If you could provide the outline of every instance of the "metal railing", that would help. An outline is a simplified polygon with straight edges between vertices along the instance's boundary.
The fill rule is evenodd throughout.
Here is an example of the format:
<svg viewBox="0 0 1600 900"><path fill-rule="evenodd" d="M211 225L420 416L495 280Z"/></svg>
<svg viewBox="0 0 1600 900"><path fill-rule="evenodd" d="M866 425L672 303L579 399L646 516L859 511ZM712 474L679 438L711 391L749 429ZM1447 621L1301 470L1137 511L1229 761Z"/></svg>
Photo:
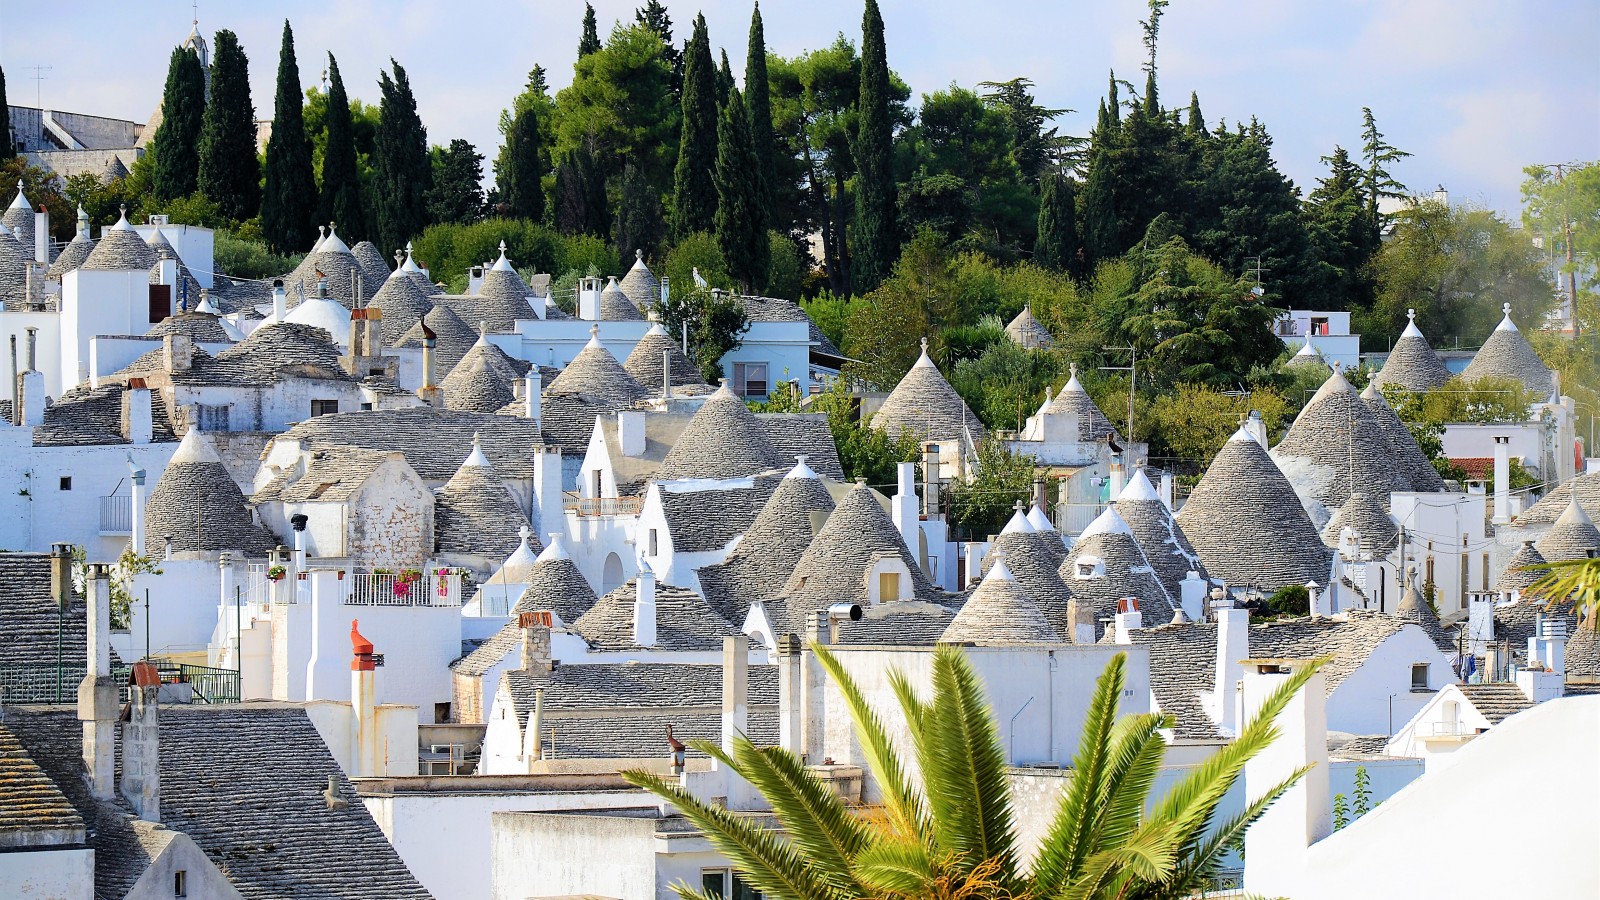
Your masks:
<svg viewBox="0 0 1600 900"><path fill-rule="evenodd" d="M85 669L68 667L59 670L54 666L38 667L15 667L0 669L0 703L21 704L76 703L78 686L84 678Z"/></svg>
<svg viewBox="0 0 1600 900"><path fill-rule="evenodd" d="M66 667L59 670L53 666L41 667L17 667L0 670L0 701L9 704L76 704L78 688L86 673L86 669ZM235 670L177 663L163 659L152 659L162 682L168 684L189 684L193 690L193 702L212 704L236 703L240 701L239 673ZM130 667L112 669L111 676L118 686L119 697L123 702L130 699L129 677Z"/></svg>
<svg viewBox="0 0 1600 900"><path fill-rule="evenodd" d="M99 534L104 535L120 535L131 534L133 518L132 499L131 494L101 496L99 512Z"/></svg>
<svg viewBox="0 0 1600 900"><path fill-rule="evenodd" d="M346 605L403 607L410 606L457 607L461 605L461 575L453 570L432 570L411 581L397 573L352 573L345 576L349 586L344 601Z"/></svg>
<svg viewBox="0 0 1600 900"><path fill-rule="evenodd" d="M579 516L597 516L638 515L642 508L643 499L638 497L621 497L619 498L577 498L566 503L565 509L576 512Z"/></svg>

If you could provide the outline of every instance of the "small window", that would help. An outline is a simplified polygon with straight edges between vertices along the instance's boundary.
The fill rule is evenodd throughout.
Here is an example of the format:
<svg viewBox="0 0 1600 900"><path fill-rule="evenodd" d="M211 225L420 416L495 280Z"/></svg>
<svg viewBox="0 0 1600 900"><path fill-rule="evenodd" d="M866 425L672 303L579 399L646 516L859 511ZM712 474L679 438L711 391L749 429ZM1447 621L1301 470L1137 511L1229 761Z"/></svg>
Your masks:
<svg viewBox="0 0 1600 900"><path fill-rule="evenodd" d="M707 897L727 898L727 885L729 874L728 870L707 870L702 873L702 890Z"/></svg>
<svg viewBox="0 0 1600 900"><path fill-rule="evenodd" d="M178 870L174 872L173 881L173 896L176 898L183 898L187 897L187 879L186 870Z"/></svg>
<svg viewBox="0 0 1600 900"><path fill-rule="evenodd" d="M60 476L59 481L59 490L64 491L68 491L72 490L72 476Z"/></svg>
<svg viewBox="0 0 1600 900"><path fill-rule="evenodd" d="M171 295L171 285L148 285L148 319L151 324L159 323L170 315L172 306Z"/></svg>
<svg viewBox="0 0 1600 900"><path fill-rule="evenodd" d="M657 556L659 552L658 547L658 533L657 529L648 529L648 554L652 557Z"/></svg>
<svg viewBox="0 0 1600 900"><path fill-rule="evenodd" d="M197 407L198 425L203 432L226 432L230 430L230 407L224 404L210 405L200 403Z"/></svg>
<svg viewBox="0 0 1600 900"><path fill-rule="evenodd" d="M735 393L742 397L766 397L769 392L768 367L767 363L735 363L733 367L734 389Z"/></svg>
<svg viewBox="0 0 1600 900"><path fill-rule="evenodd" d="M599 499L603 494L603 474L602 470L597 469L592 471L592 496Z"/></svg>
<svg viewBox="0 0 1600 900"><path fill-rule="evenodd" d="M1413 664L1411 668L1411 690L1416 691L1425 691L1429 690L1429 664Z"/></svg>
<svg viewBox="0 0 1600 900"><path fill-rule="evenodd" d="M899 593L900 576L898 572L885 572L879 574L879 602L886 602L898 599Z"/></svg>
<svg viewBox="0 0 1600 900"><path fill-rule="evenodd" d="M335 414L339 412L339 404L338 400L315 399L311 401L311 416L314 417L325 415Z"/></svg>

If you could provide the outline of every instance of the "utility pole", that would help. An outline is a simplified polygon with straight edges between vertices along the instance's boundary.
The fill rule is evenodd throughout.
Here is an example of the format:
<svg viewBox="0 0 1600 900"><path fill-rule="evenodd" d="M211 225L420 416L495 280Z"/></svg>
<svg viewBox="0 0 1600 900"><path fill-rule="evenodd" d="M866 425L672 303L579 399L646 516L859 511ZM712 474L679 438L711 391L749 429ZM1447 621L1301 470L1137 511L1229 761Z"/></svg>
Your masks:
<svg viewBox="0 0 1600 900"><path fill-rule="evenodd" d="M1137 348L1133 346L1125 347L1103 347L1102 350L1111 351L1126 351L1131 353L1130 365L1126 367L1106 366L1098 367L1102 371L1128 371L1130 379L1128 403L1127 434L1124 439L1130 442L1134 440L1134 410L1137 362Z"/></svg>
<svg viewBox="0 0 1600 900"><path fill-rule="evenodd" d="M32 78L36 83L36 106L42 111L42 81L48 77L43 73L51 71L53 67L49 66L36 66L24 68L34 72Z"/></svg>

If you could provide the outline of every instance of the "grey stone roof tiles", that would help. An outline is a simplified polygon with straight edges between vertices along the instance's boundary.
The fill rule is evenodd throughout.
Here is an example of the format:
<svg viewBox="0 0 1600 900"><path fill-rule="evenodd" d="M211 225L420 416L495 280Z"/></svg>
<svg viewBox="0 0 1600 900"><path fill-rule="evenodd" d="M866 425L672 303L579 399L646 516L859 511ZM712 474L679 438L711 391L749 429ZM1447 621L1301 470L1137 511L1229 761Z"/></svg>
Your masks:
<svg viewBox="0 0 1600 900"><path fill-rule="evenodd" d="M1408 585L1399 604L1395 608L1392 614L1395 619L1416 624L1422 628L1441 650L1448 652L1453 649L1455 643L1440 623L1438 616L1426 602L1414 586Z"/></svg>
<svg viewBox="0 0 1600 900"><path fill-rule="evenodd" d="M86 233L80 232L62 249L47 271L47 278L59 281L65 273L80 268L94 248L94 243Z"/></svg>
<svg viewBox="0 0 1600 900"><path fill-rule="evenodd" d="M380 309L382 314L380 324L385 346L395 346L414 330L420 343L420 329L416 328L418 322L436 307L431 297L408 273L397 271L385 278L381 287L369 300L368 306ZM437 331L430 320L429 327Z"/></svg>
<svg viewBox="0 0 1600 900"><path fill-rule="evenodd" d="M86 825L83 818L59 788L30 756L16 736L0 722L0 841L9 847L26 846L35 839L52 833L63 843L80 845L84 841Z"/></svg>
<svg viewBox="0 0 1600 900"><path fill-rule="evenodd" d="M826 415L819 413L761 413L755 415L765 429L767 438L776 452L778 463L785 468L797 461L800 455L806 455L808 465L822 476L839 480L843 479L843 469Z"/></svg>
<svg viewBox="0 0 1600 900"><path fill-rule="evenodd" d="M613 278L605 286L600 292L599 301L600 319L606 321L617 321L640 320L644 318L638 307L632 302Z"/></svg>
<svg viewBox="0 0 1600 900"><path fill-rule="evenodd" d="M869 421L869 425L893 436L909 430L920 440L961 441L965 444L977 444L984 435L983 426L929 358L925 347L922 355L885 399L882 405Z"/></svg>
<svg viewBox="0 0 1600 900"><path fill-rule="evenodd" d="M619 282L619 287L626 297L640 310L645 310L659 301L660 291L660 283L642 259L642 252L636 250L636 261Z"/></svg>
<svg viewBox="0 0 1600 900"><path fill-rule="evenodd" d="M1531 540L1525 542L1508 560L1495 586L1495 590L1501 592L1524 591L1543 575L1543 571L1530 569L1530 567L1543 565L1548 562Z"/></svg>
<svg viewBox="0 0 1600 900"><path fill-rule="evenodd" d="M496 665L512 654L521 651L522 631L517 621L508 622L489 638L481 642L468 653L451 663L449 667L453 674L480 678Z"/></svg>
<svg viewBox="0 0 1600 900"><path fill-rule="evenodd" d="M85 605L77 598L62 615L51 595L50 557L43 553L0 552L0 670L9 673L27 672L44 678L49 696L21 696L20 685L6 685L6 703L50 701L54 699L54 678L58 649L57 636L58 620L62 626L61 661L68 680L63 687L63 697L69 702L75 702L77 685L85 670L86 632Z"/></svg>
<svg viewBox="0 0 1600 900"><path fill-rule="evenodd" d="M1173 613L1173 599L1162 584L1130 529L1113 508L1108 508L1076 541L1058 570L1075 600L1092 604L1097 625L1115 616L1119 599L1136 597L1143 620L1154 622L1170 621Z"/></svg>
<svg viewBox="0 0 1600 900"><path fill-rule="evenodd" d="M436 492L434 506L436 547L440 553L470 553L503 558L515 550L521 540L519 529L529 524L527 516L479 447L475 446L473 452L445 485Z"/></svg>
<svg viewBox="0 0 1600 900"><path fill-rule="evenodd" d="M741 296L746 314L751 322L807 322L810 340L816 345L816 349L831 356L842 356L841 351L820 329L798 305L786 299L748 296Z"/></svg>
<svg viewBox="0 0 1600 900"><path fill-rule="evenodd" d="M697 573L702 590L715 608L725 618L736 625L742 623L751 603L775 596L781 591L813 537L813 512L826 516L833 511L835 504L824 483L812 473L790 473L778 485L728 558L721 563L700 568Z"/></svg>
<svg viewBox="0 0 1600 900"><path fill-rule="evenodd" d="M1174 515L1159 498L1142 469L1137 471L1128 486L1112 505L1126 523L1162 585L1174 601L1181 597L1182 583L1190 571L1194 571L1202 578L1208 578L1208 572Z"/></svg>
<svg viewBox="0 0 1600 900"><path fill-rule="evenodd" d="M1356 530L1360 536L1359 547L1375 559L1382 559L1392 551L1398 542L1398 527L1377 501L1363 492L1357 492L1352 494L1342 507L1332 516L1322 533L1324 544L1337 549L1343 527L1348 526Z"/></svg>
<svg viewBox="0 0 1600 900"><path fill-rule="evenodd" d="M1215 740L1222 736L1204 709L1199 694L1214 690L1215 661L1217 642L1215 625L1208 623L1167 624L1135 630L1131 638L1134 644L1146 646L1149 651L1150 689L1158 709L1173 720L1173 734L1182 739Z"/></svg>
<svg viewBox="0 0 1600 900"><path fill-rule="evenodd" d="M241 491L216 453L198 431L191 430L172 457L146 502L145 554L157 558L164 556L166 538L171 537L173 551L231 551L249 556L264 556L278 545L279 541L256 521Z"/></svg>
<svg viewBox="0 0 1600 900"><path fill-rule="evenodd" d="M528 577L527 586L514 607L514 612L554 611L568 626L574 623L595 604L597 598L592 588L583 577L572 560L564 551L552 552L546 551L534 565Z"/></svg>
<svg viewBox="0 0 1600 900"><path fill-rule="evenodd" d="M659 392L663 382L663 352L669 354L668 370L672 386L702 388L706 385L697 367L681 350L678 344L664 330L653 327L635 346L622 366L640 385L653 392Z"/></svg>
<svg viewBox="0 0 1600 900"><path fill-rule="evenodd" d="M1298 659L1325 656L1332 657L1323 670L1329 695L1347 678L1359 670L1380 644L1413 622L1399 617L1368 610L1347 610L1338 617L1305 617L1277 620L1251 626L1249 651L1253 657Z"/></svg>
<svg viewBox="0 0 1600 900"><path fill-rule="evenodd" d="M1080 441L1088 442L1108 438L1113 441L1121 440L1110 421L1089 396L1076 375L1076 367L1072 366L1072 373L1060 392L1052 401L1047 411L1057 415L1069 412L1077 414Z"/></svg>
<svg viewBox="0 0 1600 900"><path fill-rule="evenodd" d="M1511 652L1518 659L1525 658L1530 637L1535 636L1538 621L1542 618L1559 620L1564 624L1569 641L1578 628L1577 618L1569 605L1550 607L1545 598L1526 597L1509 604L1495 606L1493 612L1495 622L1494 639L1507 641Z"/></svg>
<svg viewBox="0 0 1600 900"><path fill-rule="evenodd" d="M43 424L35 428L33 434L33 446L87 446L129 443L121 429L122 396L126 390L126 383L105 380L99 388L93 388L86 382L65 392L61 398L45 409ZM177 441L163 395L160 391L151 391L153 427L152 440L156 442Z"/></svg>
<svg viewBox="0 0 1600 900"><path fill-rule="evenodd" d="M115 225L102 229L101 238L79 267L88 270L132 270L147 271L157 263L157 254L123 218Z"/></svg>
<svg viewBox="0 0 1600 900"><path fill-rule="evenodd" d="M1583 508L1576 500L1569 498L1568 505L1552 526L1536 543L1537 550L1550 562L1581 559L1586 558L1591 550L1600 550L1600 532Z"/></svg>
<svg viewBox="0 0 1600 900"><path fill-rule="evenodd" d="M722 649L724 637L739 634L739 630L710 606L706 600L694 591L666 584L658 584L655 593L655 619L656 639L651 648L664 651L709 651ZM634 641L634 610L636 605L638 581L633 579L603 596L571 626L594 650L603 651L645 650Z"/></svg>
<svg viewBox="0 0 1600 900"><path fill-rule="evenodd" d="M491 333L507 333L515 330L515 321L537 318L532 308L526 300L519 298L504 298L492 296L438 294L432 298L437 305L447 306L475 329L486 326Z"/></svg>
<svg viewBox="0 0 1600 900"><path fill-rule="evenodd" d="M1551 369L1545 365L1521 331L1511 321L1508 308L1504 319L1491 334L1463 372L1463 378L1473 380L1490 377L1514 380L1523 384L1535 401L1543 401L1551 396L1555 388L1555 381Z"/></svg>
<svg viewBox="0 0 1600 900"><path fill-rule="evenodd" d="M595 399L630 407L636 402L650 396L650 392L636 381L598 340L597 331L592 329L593 338L545 389L547 394L582 394Z"/></svg>
<svg viewBox="0 0 1600 900"><path fill-rule="evenodd" d="M131 174L119 156L113 154L107 161L101 174L101 183L108 185L120 178L124 178Z"/></svg>
<svg viewBox="0 0 1600 900"><path fill-rule="evenodd" d="M1060 636L1040 608L1022 589L1012 575L1004 560L999 560L974 591L943 633L940 641L950 643L1003 644L1060 643Z"/></svg>
<svg viewBox="0 0 1600 900"><path fill-rule="evenodd" d="M1391 385L1410 391L1428 391L1442 386L1451 378L1451 373L1420 331L1412 323L1394 345L1382 368L1372 377L1371 382L1381 388Z"/></svg>
<svg viewBox="0 0 1600 900"><path fill-rule="evenodd" d="M1212 576L1232 586L1254 585L1269 592L1286 585L1302 585L1311 580L1326 582L1332 557L1289 483L1270 456L1243 428L1224 445L1175 517Z"/></svg>
<svg viewBox="0 0 1600 900"><path fill-rule="evenodd" d="M22 309L27 299L27 262L32 256L29 248L25 247L13 236L7 233L0 233L0 297L4 302L7 309Z"/></svg>
<svg viewBox="0 0 1600 900"><path fill-rule="evenodd" d="M1600 677L1600 638L1592 617L1570 630L1564 653L1564 667L1566 676L1591 679Z"/></svg>
<svg viewBox="0 0 1600 900"><path fill-rule="evenodd" d="M18 183L18 191L11 204L0 215L0 221L16 235L19 242L25 247L32 248L34 244L34 218L35 212Z"/></svg>
<svg viewBox="0 0 1600 900"><path fill-rule="evenodd" d="M233 343L232 339L223 327L221 321L217 316L207 313L193 311L169 316L151 327L146 336L159 337L169 334L185 334L196 342L219 343Z"/></svg>
<svg viewBox="0 0 1600 900"><path fill-rule="evenodd" d="M998 535L983 562L983 570L986 575L998 559L1002 559L1021 589L1043 612L1047 620L1059 634L1070 634L1068 606L1073 594L1058 570L1069 552L1056 533L1027 532L1013 529Z"/></svg>
<svg viewBox="0 0 1600 900"><path fill-rule="evenodd" d="M957 613L943 604L911 600L881 603L864 611L863 618L855 622L844 621L837 625L838 644L897 646L931 646L939 642Z"/></svg>
<svg viewBox="0 0 1600 900"><path fill-rule="evenodd" d="M752 478L749 486L740 486L740 482L729 482L686 490L671 490L660 488L662 511L672 538L674 550L678 552L702 552L722 549L750 527L781 480L775 472Z"/></svg>
<svg viewBox="0 0 1600 900"><path fill-rule="evenodd" d="M449 409L493 413L516 399L516 388L524 373L498 346L481 338L440 383L444 396L445 406Z"/></svg>
<svg viewBox="0 0 1600 900"><path fill-rule="evenodd" d="M1408 480L1410 491L1439 492L1445 489L1444 481L1427 456L1422 452L1410 430L1401 420L1375 385L1370 383L1361 394L1362 399L1385 434L1393 455L1391 461L1399 477Z"/></svg>
<svg viewBox="0 0 1600 900"><path fill-rule="evenodd" d="M563 448L566 452L581 454L585 452L595 428L597 418L614 415L618 410L631 408L631 404L624 404L579 394L550 393L548 387L542 398L540 419L547 441Z"/></svg>
<svg viewBox="0 0 1600 900"><path fill-rule="evenodd" d="M252 500L257 504L271 499L298 503L312 501L347 502L385 461L393 457L404 458L396 451L380 452L351 447L331 447L313 451L304 473L292 481L281 476L253 495Z"/></svg>
<svg viewBox="0 0 1600 900"><path fill-rule="evenodd" d="M1535 504L1522 512L1514 521L1517 526L1552 524L1564 514L1572 498L1576 496L1578 502L1591 519L1600 515L1600 472L1576 476L1558 485Z"/></svg>
<svg viewBox="0 0 1600 900"><path fill-rule="evenodd" d="M1025 348L1032 349L1050 348L1055 343L1052 335L1032 313L1029 305L1025 304L1023 309L1005 326L1005 331L1012 341Z"/></svg>
<svg viewBox="0 0 1600 900"><path fill-rule="evenodd" d="M300 423L283 434L282 439L299 440L307 450L343 445L382 451L397 450L404 453L409 464L425 480L440 484L451 478L472 450L474 437L481 437L481 448L502 478L524 480L533 479L533 455L544 442L537 423L521 418L418 407L414 408L350 412L319 416Z"/></svg>
<svg viewBox="0 0 1600 900"><path fill-rule="evenodd" d="M353 257L370 283L386 280L390 274L390 268L389 263L373 242L364 240L359 242L350 248Z"/></svg>
<svg viewBox="0 0 1600 900"><path fill-rule="evenodd" d="M325 249L308 254L292 273L283 278L290 307L298 305L300 295L308 298L314 296L319 280L316 273L320 271L326 276L327 296L351 310L365 305L381 288L387 276L366 272L350 251L341 249ZM356 302L359 293L360 303Z"/></svg>
<svg viewBox="0 0 1600 900"><path fill-rule="evenodd" d="M290 377L343 381L355 381L340 365L338 348L326 331L313 326L286 322L260 325L243 340L210 357L197 349L189 370L185 373L174 373L173 380L184 383L254 385L274 384Z"/></svg>
<svg viewBox="0 0 1600 900"><path fill-rule="evenodd" d="M478 342L479 332L468 325L449 308L441 305L433 307L420 321L414 322L399 339L396 345L402 347L422 347L423 335L421 324L424 320L429 328L435 333L435 380L443 380Z"/></svg>
<svg viewBox="0 0 1600 900"><path fill-rule="evenodd" d="M666 456L656 476L657 480L696 478L721 479L749 476L781 465L777 452L769 440L764 425L725 384L700 407Z"/></svg>
<svg viewBox="0 0 1600 900"><path fill-rule="evenodd" d="M1340 372L1334 372L1300 412L1271 456L1310 510L1314 524L1323 524L1356 491L1385 503L1392 491L1410 489L1410 479L1398 477L1385 431L1366 404Z"/></svg>
<svg viewBox="0 0 1600 900"><path fill-rule="evenodd" d="M1512 715L1531 708L1533 704L1515 683L1483 683L1477 684L1463 683L1455 686L1488 721L1490 725L1497 725Z"/></svg>

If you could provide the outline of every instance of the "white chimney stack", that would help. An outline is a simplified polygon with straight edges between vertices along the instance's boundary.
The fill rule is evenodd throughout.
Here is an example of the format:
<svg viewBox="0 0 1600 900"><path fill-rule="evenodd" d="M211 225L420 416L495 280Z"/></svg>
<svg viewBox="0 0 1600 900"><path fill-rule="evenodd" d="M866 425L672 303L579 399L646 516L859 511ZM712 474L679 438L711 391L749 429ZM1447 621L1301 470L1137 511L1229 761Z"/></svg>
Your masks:
<svg viewBox="0 0 1600 900"><path fill-rule="evenodd" d="M1238 726L1238 685L1243 672L1241 661L1249 655L1248 610L1233 608L1231 600L1225 596L1221 602L1228 604L1216 608L1217 639L1216 666L1214 690L1209 700L1211 717L1223 734L1229 736L1237 735Z"/></svg>
<svg viewBox="0 0 1600 900"><path fill-rule="evenodd" d="M723 663L721 749L732 756L736 739L748 733L748 650L749 638L743 634L724 636ZM750 809L750 785L734 771L723 769L725 775L724 794L731 809Z"/></svg>
<svg viewBox="0 0 1600 900"><path fill-rule="evenodd" d="M639 574L636 581L637 597L634 612L634 644L643 647L652 647L657 644L656 577L646 561L641 560Z"/></svg>
<svg viewBox="0 0 1600 900"><path fill-rule="evenodd" d="M1494 488L1492 524L1506 524L1510 522L1510 436L1495 435L1493 439L1494 445L1493 470Z"/></svg>
<svg viewBox="0 0 1600 900"><path fill-rule="evenodd" d="M146 501L146 471L134 463L130 454L129 458L130 478L130 511L131 529L130 546L135 554L142 555L145 551L145 514L144 505Z"/></svg>
<svg viewBox="0 0 1600 900"><path fill-rule="evenodd" d="M380 738L376 720L375 647L358 630L359 620L352 620L350 635L353 657L351 665L351 691L355 771L348 773L353 777L375 777L386 773L387 765L384 756L384 743Z"/></svg>
<svg viewBox="0 0 1600 900"><path fill-rule="evenodd" d="M82 754L91 794L97 799L110 800L115 797L115 734L118 715L118 691L110 670L110 606L109 565L96 563L91 565L88 589L86 674L78 689L78 717L82 725Z"/></svg>
<svg viewBox="0 0 1600 900"><path fill-rule="evenodd" d="M1117 613L1114 620L1114 642L1121 645L1133 644L1132 633L1142 628L1142 615L1138 608L1137 598L1127 597L1119 600Z"/></svg>
<svg viewBox="0 0 1600 900"><path fill-rule="evenodd" d="M1160 478L1159 489L1159 495L1161 500L1170 512L1174 510L1174 480L1171 472L1163 472Z"/></svg>
<svg viewBox="0 0 1600 900"><path fill-rule="evenodd" d="M1206 580L1199 577L1196 571L1190 569L1180 584L1180 603L1185 613L1191 621L1205 621L1205 601L1208 584Z"/></svg>
<svg viewBox="0 0 1600 900"><path fill-rule="evenodd" d="M897 491L891 502L891 518L913 556L919 558L920 536L919 498L916 493L916 464L912 462L902 462L897 464ZM926 560L918 560L926 569Z"/></svg>
<svg viewBox="0 0 1600 900"><path fill-rule="evenodd" d="M1301 889L1299 881L1307 848L1333 832L1327 744L1326 692L1325 676L1318 671L1289 702L1275 721L1281 735L1245 765L1245 794L1256 797L1309 765L1309 771L1269 807L1245 833L1245 890L1265 896L1291 896ZM1242 705L1246 716L1253 716L1263 703L1300 667L1310 664L1312 660L1248 660L1243 667Z"/></svg>
<svg viewBox="0 0 1600 900"><path fill-rule="evenodd" d="M269 323L280 323L284 321L287 315L286 293L282 279L273 280L273 316Z"/></svg>
<svg viewBox="0 0 1600 900"><path fill-rule="evenodd" d="M1112 454L1110 465L1108 482L1109 490L1108 496L1114 500L1121 494L1126 482L1123 452L1117 452Z"/></svg>
<svg viewBox="0 0 1600 900"><path fill-rule="evenodd" d="M542 412L541 379L539 367L534 364L524 378L524 413L526 418L536 423L540 422Z"/></svg>

